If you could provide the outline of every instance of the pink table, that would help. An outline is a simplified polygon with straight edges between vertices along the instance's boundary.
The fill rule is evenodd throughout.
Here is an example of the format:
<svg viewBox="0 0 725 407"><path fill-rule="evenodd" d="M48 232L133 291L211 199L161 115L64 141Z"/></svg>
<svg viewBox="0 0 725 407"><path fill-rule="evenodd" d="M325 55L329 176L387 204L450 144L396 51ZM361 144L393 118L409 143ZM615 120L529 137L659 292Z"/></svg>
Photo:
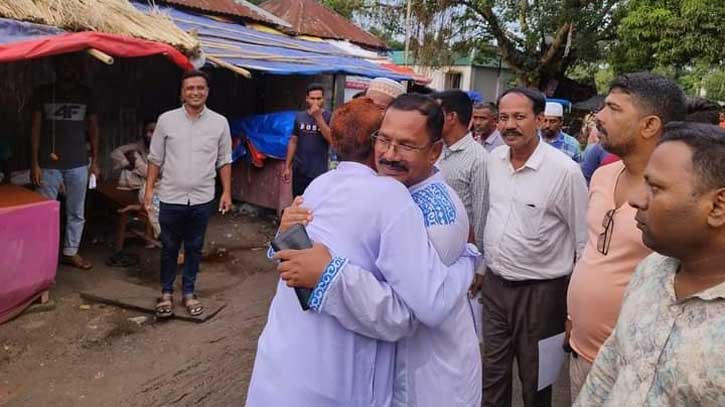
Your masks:
<svg viewBox="0 0 725 407"><path fill-rule="evenodd" d="M0 323L5 322L19 313L54 283L58 263L59 245L59 202L47 200L35 192L16 186L0 186Z"/></svg>

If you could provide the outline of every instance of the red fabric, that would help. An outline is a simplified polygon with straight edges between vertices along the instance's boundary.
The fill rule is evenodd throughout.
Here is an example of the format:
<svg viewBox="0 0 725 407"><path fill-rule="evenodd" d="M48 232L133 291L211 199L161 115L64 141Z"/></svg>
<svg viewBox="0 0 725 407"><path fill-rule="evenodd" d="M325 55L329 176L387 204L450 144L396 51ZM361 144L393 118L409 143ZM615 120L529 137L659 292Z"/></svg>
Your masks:
<svg viewBox="0 0 725 407"><path fill-rule="evenodd" d="M250 154L251 162L255 167L262 168L264 165L264 161L266 157L265 155L255 148L253 144L249 140L248 139L246 143Z"/></svg>
<svg viewBox="0 0 725 407"><path fill-rule="evenodd" d="M59 248L60 209L58 201L45 201L6 207L0 207L0 239L3 243L0 247L0 314L0 323L14 316L37 295L51 286L55 280Z"/></svg>
<svg viewBox="0 0 725 407"><path fill-rule="evenodd" d="M432 78L428 78L415 72L415 71L410 68L390 63L381 63L380 65L385 68L396 73L400 73L405 75L409 75L413 78L416 83L423 85L427 85L432 82Z"/></svg>
<svg viewBox="0 0 725 407"><path fill-rule="evenodd" d="M193 68L187 57L171 46L167 44L118 35L96 32L79 32L77 33L70 33L30 40L0 45L0 63L32 59L80 51L90 48L94 48L104 52L114 57L140 57L161 54L183 69L188 70Z"/></svg>
<svg viewBox="0 0 725 407"><path fill-rule="evenodd" d="M618 161L622 159L619 156L609 153L602 160L600 164L600 166L601 166L613 163Z"/></svg>

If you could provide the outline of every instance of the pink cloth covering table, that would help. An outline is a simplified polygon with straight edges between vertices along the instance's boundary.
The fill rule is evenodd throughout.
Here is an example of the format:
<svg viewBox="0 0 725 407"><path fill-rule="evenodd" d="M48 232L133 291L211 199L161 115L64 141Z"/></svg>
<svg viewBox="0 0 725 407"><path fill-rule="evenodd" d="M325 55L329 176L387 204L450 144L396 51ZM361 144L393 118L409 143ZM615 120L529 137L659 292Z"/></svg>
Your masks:
<svg viewBox="0 0 725 407"><path fill-rule="evenodd" d="M0 323L4 322L16 315L53 284L55 279L58 261L59 247L59 202L47 200L37 193L17 186L0 186Z"/></svg>

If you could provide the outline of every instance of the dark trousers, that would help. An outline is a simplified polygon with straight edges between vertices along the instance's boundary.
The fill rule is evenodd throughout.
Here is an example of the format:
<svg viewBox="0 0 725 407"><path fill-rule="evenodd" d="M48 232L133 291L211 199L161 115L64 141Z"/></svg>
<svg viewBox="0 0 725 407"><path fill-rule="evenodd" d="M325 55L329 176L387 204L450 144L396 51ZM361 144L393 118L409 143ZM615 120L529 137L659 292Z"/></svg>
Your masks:
<svg viewBox="0 0 725 407"><path fill-rule="evenodd" d="M483 407L506 407L512 404L512 381L513 359L517 359L519 376L522 383L523 398L525 407L551 407L551 386L538 392L538 344L539 340L564 332L568 277L550 280L516 282L508 281L496 275L490 269L485 273L482 293L483 313Z"/></svg>
<svg viewBox="0 0 725 407"><path fill-rule="evenodd" d="M160 239L162 243L161 260L161 276L162 293L173 293L174 283L178 267L177 260L181 244L183 241L185 253L185 261L182 282L182 293L186 295L194 292L196 277L198 272L207 224L210 216L214 208L213 201L207 203L195 205L185 205L160 203L159 220L161 231Z"/></svg>
<svg viewBox="0 0 725 407"><path fill-rule="evenodd" d="M292 185L293 193L293 197L301 196L314 178L310 177L304 175L299 172L294 172L293 170Z"/></svg>

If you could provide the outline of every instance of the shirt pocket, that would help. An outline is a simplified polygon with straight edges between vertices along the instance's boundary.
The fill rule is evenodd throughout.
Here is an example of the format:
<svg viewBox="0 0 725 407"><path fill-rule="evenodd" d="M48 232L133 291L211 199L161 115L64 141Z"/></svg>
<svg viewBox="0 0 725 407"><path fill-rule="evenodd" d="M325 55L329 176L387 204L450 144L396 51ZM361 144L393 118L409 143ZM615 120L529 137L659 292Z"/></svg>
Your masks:
<svg viewBox="0 0 725 407"><path fill-rule="evenodd" d="M201 159L203 157L204 161L216 159L216 153L218 145L217 140L213 137L204 137L202 136L195 140L194 147L194 152L198 154Z"/></svg>
<svg viewBox="0 0 725 407"><path fill-rule="evenodd" d="M514 209L518 216L519 230L523 237L529 239L536 239L540 236L543 217L546 208L535 203L523 202L514 201Z"/></svg>

